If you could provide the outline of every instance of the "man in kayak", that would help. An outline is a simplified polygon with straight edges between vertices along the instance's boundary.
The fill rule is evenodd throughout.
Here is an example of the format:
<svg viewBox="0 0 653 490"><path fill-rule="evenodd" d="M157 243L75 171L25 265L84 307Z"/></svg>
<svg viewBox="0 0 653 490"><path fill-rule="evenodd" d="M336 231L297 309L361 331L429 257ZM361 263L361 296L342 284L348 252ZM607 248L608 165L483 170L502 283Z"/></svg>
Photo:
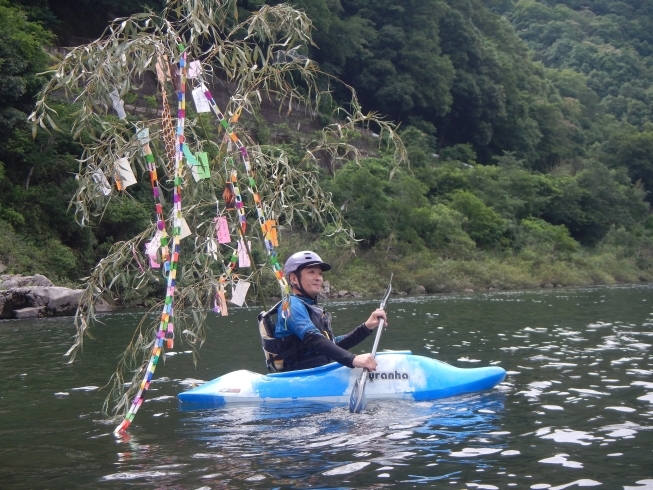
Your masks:
<svg viewBox="0 0 653 490"><path fill-rule="evenodd" d="M289 371L317 367L334 361L351 368L355 367L366 368L371 371L376 370L377 364L372 354L355 355L347 350L367 338L382 318L387 325L387 317L384 310L376 309L365 322L347 334L335 337L331 327L331 315L317 306L317 298L321 291L323 280L323 272L332 268L311 250L294 253L287 261L284 270L294 293L290 298L290 314L288 318L283 318L280 303L277 308L277 318L273 328L275 334L266 336L262 327L263 347L267 357L268 368L272 371ZM265 319L264 313L261 318Z"/></svg>

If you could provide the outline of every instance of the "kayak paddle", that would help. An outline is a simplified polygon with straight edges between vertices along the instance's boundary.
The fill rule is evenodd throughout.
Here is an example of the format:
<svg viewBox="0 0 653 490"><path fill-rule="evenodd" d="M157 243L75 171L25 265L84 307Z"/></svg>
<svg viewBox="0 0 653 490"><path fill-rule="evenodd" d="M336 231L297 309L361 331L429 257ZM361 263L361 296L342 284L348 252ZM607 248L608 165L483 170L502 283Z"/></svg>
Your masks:
<svg viewBox="0 0 653 490"><path fill-rule="evenodd" d="M357 379L354 386L350 397L349 408L350 413L360 413L364 410L366 405L365 388L369 370L365 368L362 373L359 379ZM374 357L378 346L384 324L384 320L380 319L371 355ZM385 309L387 302L392 290L392 273L389 283L380 305L380 309Z"/></svg>

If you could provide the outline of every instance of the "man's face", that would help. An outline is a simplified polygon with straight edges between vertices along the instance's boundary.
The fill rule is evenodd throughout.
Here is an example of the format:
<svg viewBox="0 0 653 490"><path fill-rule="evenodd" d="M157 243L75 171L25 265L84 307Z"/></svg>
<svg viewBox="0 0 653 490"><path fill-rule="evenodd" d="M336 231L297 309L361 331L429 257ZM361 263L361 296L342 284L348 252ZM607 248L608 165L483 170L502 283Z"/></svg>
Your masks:
<svg viewBox="0 0 653 490"><path fill-rule="evenodd" d="M310 266L305 268L300 271L301 280L301 284L308 295L312 297L317 297L320 293L323 281L323 272L319 264L314 266Z"/></svg>

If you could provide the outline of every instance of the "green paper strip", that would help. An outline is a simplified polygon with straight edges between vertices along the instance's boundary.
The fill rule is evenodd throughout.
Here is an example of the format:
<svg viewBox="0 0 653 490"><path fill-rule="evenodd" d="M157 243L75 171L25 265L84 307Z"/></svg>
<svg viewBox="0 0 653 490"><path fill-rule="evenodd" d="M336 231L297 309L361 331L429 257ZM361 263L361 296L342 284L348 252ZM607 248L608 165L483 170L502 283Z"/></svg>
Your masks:
<svg viewBox="0 0 653 490"><path fill-rule="evenodd" d="M199 178L204 179L210 178L210 171L208 159L208 154L205 152L199 152L195 155L200 164L199 168L197 169Z"/></svg>
<svg viewBox="0 0 653 490"><path fill-rule="evenodd" d="M194 155L190 152L190 150L186 144L184 144L183 147L183 153L187 160L188 164L195 166L199 165L199 163L196 159Z"/></svg>

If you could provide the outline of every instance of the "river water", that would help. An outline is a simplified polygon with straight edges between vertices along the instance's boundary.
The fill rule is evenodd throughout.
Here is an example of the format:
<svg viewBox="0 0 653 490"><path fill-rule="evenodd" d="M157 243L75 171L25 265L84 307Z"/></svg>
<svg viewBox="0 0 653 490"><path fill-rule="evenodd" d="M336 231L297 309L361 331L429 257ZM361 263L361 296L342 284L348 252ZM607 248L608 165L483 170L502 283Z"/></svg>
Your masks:
<svg viewBox="0 0 653 490"><path fill-rule="evenodd" d="M597 486L608 489L653 489L653 311L652 286L607 288L478 293L406 298L392 297L388 307L390 326L381 339L380 349L406 349L462 367L497 364L508 370L507 380L492 391L428 402L370 401L364 414L349 414L347 407L316 404L257 405L189 412L179 412L175 396L198 380L208 380L238 368L263 372L264 366L255 320L258 308L231 309L227 319L211 315L209 336L196 367L183 345L157 367L155 382L126 437L116 438L100 411L106 393L96 388L106 383L142 312L122 312L104 316L78 361L69 366L63 357L74 332L71 318L0 321L0 489L147 488L170 489L267 488L366 488L427 486L454 489L558 489ZM376 301L329 302L328 308L335 316L336 333L342 333L364 320ZM372 337L356 349L371 349Z"/></svg>

